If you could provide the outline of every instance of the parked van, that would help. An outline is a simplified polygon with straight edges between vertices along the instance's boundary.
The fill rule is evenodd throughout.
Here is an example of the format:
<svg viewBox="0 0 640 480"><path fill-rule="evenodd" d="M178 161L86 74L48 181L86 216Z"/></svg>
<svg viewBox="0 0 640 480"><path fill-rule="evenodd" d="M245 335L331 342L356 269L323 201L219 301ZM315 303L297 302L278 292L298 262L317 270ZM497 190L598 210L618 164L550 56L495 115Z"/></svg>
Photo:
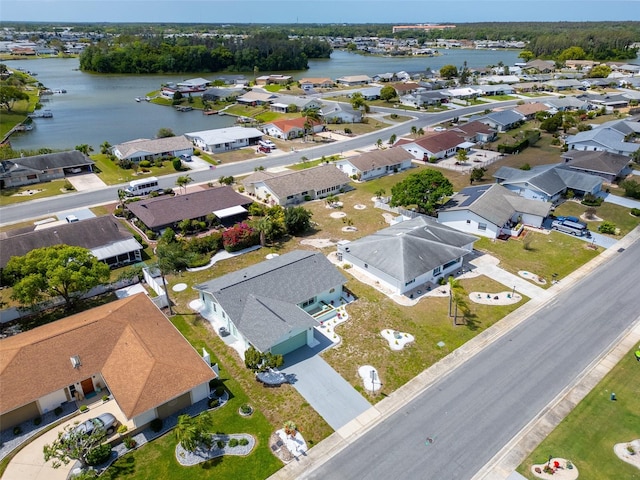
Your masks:
<svg viewBox="0 0 640 480"><path fill-rule="evenodd" d="M131 181L128 187L127 186L124 190L127 196L140 196L147 195L152 192L162 190L159 186L157 177L149 177L149 178Z"/></svg>
<svg viewBox="0 0 640 480"><path fill-rule="evenodd" d="M275 149L277 148L275 144L272 141L268 140L260 140L259 143L259 145L270 149Z"/></svg>
<svg viewBox="0 0 640 480"><path fill-rule="evenodd" d="M577 236L584 236L591 237L591 234L584 223L573 222L569 220L559 221L561 220L553 220L551 228L566 233L568 233Z"/></svg>

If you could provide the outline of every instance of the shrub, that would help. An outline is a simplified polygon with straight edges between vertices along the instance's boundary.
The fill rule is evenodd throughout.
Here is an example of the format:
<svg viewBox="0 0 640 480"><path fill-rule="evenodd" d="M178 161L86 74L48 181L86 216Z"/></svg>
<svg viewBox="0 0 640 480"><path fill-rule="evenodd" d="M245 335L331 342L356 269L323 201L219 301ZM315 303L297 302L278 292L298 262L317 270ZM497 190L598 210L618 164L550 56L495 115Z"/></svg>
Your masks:
<svg viewBox="0 0 640 480"><path fill-rule="evenodd" d="M610 234L615 234L616 232L616 225L613 223L608 221L604 221L598 228L599 233Z"/></svg>
<svg viewBox="0 0 640 480"><path fill-rule="evenodd" d="M124 444L127 449L131 449L136 447L137 443L134 439L128 436L126 437L124 437L123 442Z"/></svg>
<svg viewBox="0 0 640 480"><path fill-rule="evenodd" d="M219 449L223 449L225 446L225 442L222 440L218 440L216 443L217 448Z"/></svg>
<svg viewBox="0 0 640 480"><path fill-rule="evenodd" d="M82 405L79 410L81 411L79 412L84 412L88 410L88 406L86 405Z"/></svg>
<svg viewBox="0 0 640 480"><path fill-rule="evenodd" d="M13 434L16 436L21 434L22 432L22 430L20 426L15 426L13 429Z"/></svg>
<svg viewBox="0 0 640 480"><path fill-rule="evenodd" d="M240 446L245 446L249 444L249 440L246 438L240 438L238 442Z"/></svg>
<svg viewBox="0 0 640 480"><path fill-rule="evenodd" d="M122 424L118 427L117 432L120 435L122 435L128 431L128 429L127 425L123 424Z"/></svg>
<svg viewBox="0 0 640 480"><path fill-rule="evenodd" d="M209 408L217 408L220 404L220 402L218 398L213 398L208 401L208 404Z"/></svg>
<svg viewBox="0 0 640 480"><path fill-rule="evenodd" d="M243 414L247 415L251 413L252 411L252 410L251 406L247 404L243 404L242 406L241 404L240 410Z"/></svg>
<svg viewBox="0 0 640 480"><path fill-rule="evenodd" d="M220 397L225 394L225 390L224 386L220 385L221 386L217 386L215 390L215 395L218 397Z"/></svg>
<svg viewBox="0 0 640 480"><path fill-rule="evenodd" d="M102 398L103 402L105 402L109 400L109 396L107 395L103 395Z"/></svg>
<svg viewBox="0 0 640 480"><path fill-rule="evenodd" d="M147 160L143 160L139 162L139 166L142 168L150 168L151 166L151 162Z"/></svg>
<svg viewBox="0 0 640 480"><path fill-rule="evenodd" d="M68 191L74 191L75 189L71 183L67 180L65 180L64 185L64 189Z"/></svg>
<svg viewBox="0 0 640 480"><path fill-rule="evenodd" d="M352 130L350 128L346 127L344 129L344 133L347 134L347 135L352 134Z"/></svg>
<svg viewBox="0 0 640 480"><path fill-rule="evenodd" d="M222 235L224 249L230 252L237 251L255 245L259 244L259 234L246 223L239 223L225 231Z"/></svg>
<svg viewBox="0 0 640 480"><path fill-rule="evenodd" d="M40 417L36 417L35 419L34 417L33 423L35 426L39 426L42 422L42 418Z"/></svg>
<svg viewBox="0 0 640 480"><path fill-rule="evenodd" d="M57 416L59 416L63 411L62 407L59 406L54 409L54 414Z"/></svg>
<svg viewBox="0 0 640 480"><path fill-rule="evenodd" d="M631 214L635 216L640 216L640 208L632 208L631 210Z"/></svg>
<svg viewBox="0 0 640 480"><path fill-rule="evenodd" d="M585 194L581 203L588 206L600 206L604 200L600 197L598 197L590 193L586 193L588 194Z"/></svg>
<svg viewBox="0 0 640 480"><path fill-rule="evenodd" d="M182 161L178 158L174 158L172 161L172 165L175 171L181 171L183 167L182 165Z"/></svg>
<svg viewBox="0 0 640 480"><path fill-rule="evenodd" d="M111 446L108 442L101 445L90 450L87 455L86 459L88 464L93 466L101 464L107 461L111 455Z"/></svg>
<svg viewBox="0 0 640 480"><path fill-rule="evenodd" d="M163 424L163 420L158 418L155 418L150 422L150 426L151 430L155 433L157 433L162 430Z"/></svg>
<svg viewBox="0 0 640 480"><path fill-rule="evenodd" d="M228 445L230 447L234 447L238 446L238 439L234 438L233 438L229 440Z"/></svg>

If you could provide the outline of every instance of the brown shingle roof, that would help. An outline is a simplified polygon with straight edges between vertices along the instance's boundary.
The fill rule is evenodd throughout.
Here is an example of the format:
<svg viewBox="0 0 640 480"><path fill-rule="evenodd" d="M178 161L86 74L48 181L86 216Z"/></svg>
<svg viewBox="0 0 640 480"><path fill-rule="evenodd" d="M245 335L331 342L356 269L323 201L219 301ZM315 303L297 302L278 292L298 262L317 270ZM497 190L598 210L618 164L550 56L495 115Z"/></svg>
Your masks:
<svg viewBox="0 0 640 480"><path fill-rule="evenodd" d="M452 131L443 132L428 135L417 139L414 143L429 151L430 152L435 153L448 150L455 147L464 141L459 135Z"/></svg>
<svg viewBox="0 0 640 480"><path fill-rule="evenodd" d="M128 204L129 210L150 229L158 228L187 219L194 219L208 215L215 211L240 205L244 206L252 203L251 199L236 192L230 186L223 186L199 191L183 195L177 195L173 197L157 197Z"/></svg>
<svg viewBox="0 0 640 480"><path fill-rule="evenodd" d="M453 128L454 134L457 130L463 132L466 136L475 135L478 133L489 134L495 131L487 125L481 122L477 121L473 121L466 124L457 126L454 130Z"/></svg>
<svg viewBox="0 0 640 480"><path fill-rule="evenodd" d="M527 116L532 115L538 112L548 110L547 106L541 103L532 102L516 106L514 109L515 110L523 115Z"/></svg>
<svg viewBox="0 0 640 480"><path fill-rule="evenodd" d="M104 305L5 339L0 340L0 384L2 388L0 399L0 412L5 413L32 402L43 396L100 373L124 414L130 419L215 378L215 374L192 347L145 294L139 294ZM78 368L73 368L70 357L78 355L82 365Z"/></svg>

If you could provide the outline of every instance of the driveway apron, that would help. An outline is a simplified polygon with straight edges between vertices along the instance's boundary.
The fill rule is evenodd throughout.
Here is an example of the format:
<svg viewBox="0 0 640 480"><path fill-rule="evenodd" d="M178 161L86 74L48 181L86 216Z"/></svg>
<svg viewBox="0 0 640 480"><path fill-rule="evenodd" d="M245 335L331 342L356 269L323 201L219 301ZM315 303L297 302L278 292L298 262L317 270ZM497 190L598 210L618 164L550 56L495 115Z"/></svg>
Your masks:
<svg viewBox="0 0 640 480"><path fill-rule="evenodd" d="M334 430L339 429L371 407L370 403L328 364L318 354L321 348L303 347L285 356L285 366L280 370L289 376L294 376L291 381L294 387Z"/></svg>

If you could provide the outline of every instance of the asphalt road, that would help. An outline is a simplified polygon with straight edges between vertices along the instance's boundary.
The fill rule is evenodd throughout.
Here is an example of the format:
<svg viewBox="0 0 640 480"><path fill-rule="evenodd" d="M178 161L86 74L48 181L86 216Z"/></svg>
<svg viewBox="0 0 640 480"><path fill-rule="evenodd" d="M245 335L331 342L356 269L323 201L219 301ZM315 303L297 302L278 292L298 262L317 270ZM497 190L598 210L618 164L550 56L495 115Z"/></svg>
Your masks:
<svg viewBox="0 0 640 480"><path fill-rule="evenodd" d="M302 155L313 158L338 154L345 151L371 146L381 137L385 142L393 134L399 136L407 134L414 125L421 128L448 120L456 116L479 112L490 107L512 105L517 101L507 101L469 107L437 113L408 112L389 108L376 108L375 112L392 113L415 116L414 120L365 135L359 136L349 140L332 143L296 152L272 155L256 159L219 166L212 170L194 171L189 173L195 184L214 181L223 176L238 176L252 172L258 166L269 168L288 165L299 162ZM56 196L0 208L0 224L9 224L91 206L118 201L117 190L127 185L123 184L89 192L81 192ZM160 177L159 183L162 188L175 187L176 178L185 172Z"/></svg>
<svg viewBox="0 0 640 480"><path fill-rule="evenodd" d="M517 327L417 397L398 412L379 424L321 466L303 477L310 479L380 479L464 480L472 478L500 449L571 382L637 318L640 312L640 253L640 241L633 245L562 293ZM426 445L427 436L435 441Z"/></svg>

